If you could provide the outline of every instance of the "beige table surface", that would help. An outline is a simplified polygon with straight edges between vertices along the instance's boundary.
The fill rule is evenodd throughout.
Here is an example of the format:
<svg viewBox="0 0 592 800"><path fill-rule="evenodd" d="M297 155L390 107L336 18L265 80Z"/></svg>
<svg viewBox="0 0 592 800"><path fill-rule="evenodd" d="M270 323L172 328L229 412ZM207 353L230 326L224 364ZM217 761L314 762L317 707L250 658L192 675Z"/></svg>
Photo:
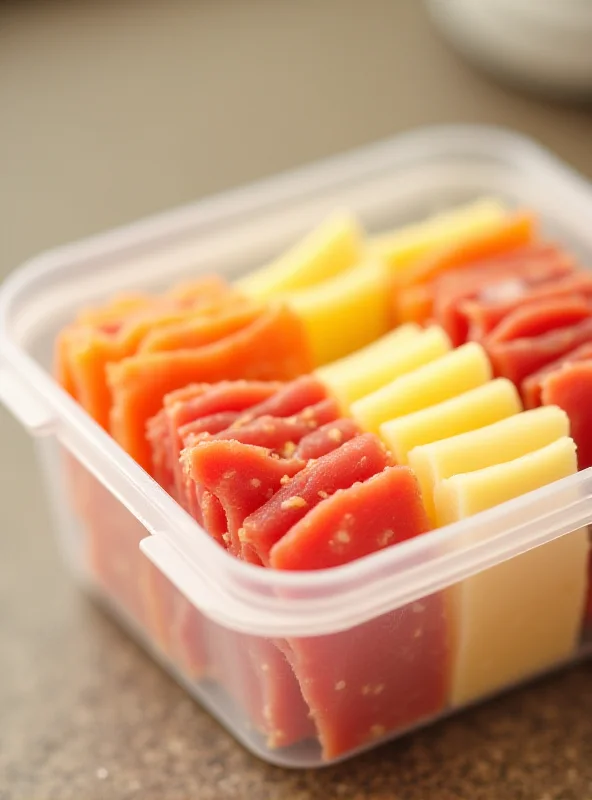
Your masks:
<svg viewBox="0 0 592 800"><path fill-rule="evenodd" d="M433 35L416 0L86 0L31 2L0 2L0 276L40 250L236 184L424 124L459 121L504 124L534 136L592 178L592 113L543 103L499 88L459 61ZM242 798L296 800L318 798L436 800L585 800L592 797L592 671L583 665L490 703L340 767L320 772L291 773L265 766L246 753L77 590L61 564L50 532L29 441L14 421L0 413L0 799L9 800Z"/></svg>

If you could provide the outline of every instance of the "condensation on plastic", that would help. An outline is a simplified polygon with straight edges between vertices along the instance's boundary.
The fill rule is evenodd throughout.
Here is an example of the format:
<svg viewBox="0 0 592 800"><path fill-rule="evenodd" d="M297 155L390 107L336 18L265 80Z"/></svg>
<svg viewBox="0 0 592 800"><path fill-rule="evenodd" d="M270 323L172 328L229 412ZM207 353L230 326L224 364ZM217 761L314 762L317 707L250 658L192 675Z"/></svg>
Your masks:
<svg viewBox="0 0 592 800"><path fill-rule="evenodd" d="M294 690L292 671L281 679L289 683L271 686L252 670L267 655L294 658L313 642L306 657L345 662L352 673L360 669L353 652L355 642L369 648L371 636L383 636L382 621L396 620L395 637L385 658L392 660L391 684L405 693L404 667L399 663L405 627L415 609L433 606L461 581L588 525L592 520L592 474L583 472L459 523L335 569L303 573L284 573L261 569L229 557L51 378L52 344L56 333L83 306L99 302L121 290L157 290L176 280L210 270L232 277L266 261L338 206L352 209L371 232L391 228L485 195L498 197L511 205L537 209L547 234L560 240L587 264L592 257L592 191L585 181L528 140L497 129L474 127L440 127L412 133L49 253L16 270L0 290L0 398L37 439L55 520L66 554L81 580L128 625L158 659L253 752L273 763L294 767L315 766L351 755L451 711L449 698L421 696L413 711L390 717L386 724L369 724L367 734L331 744L323 732L323 754L298 697L292 699L302 718L293 731L280 730L272 717L287 711L269 705ZM447 665L438 666L443 680ZM429 652L421 654L426 669ZM584 643L574 658L587 651Z"/></svg>

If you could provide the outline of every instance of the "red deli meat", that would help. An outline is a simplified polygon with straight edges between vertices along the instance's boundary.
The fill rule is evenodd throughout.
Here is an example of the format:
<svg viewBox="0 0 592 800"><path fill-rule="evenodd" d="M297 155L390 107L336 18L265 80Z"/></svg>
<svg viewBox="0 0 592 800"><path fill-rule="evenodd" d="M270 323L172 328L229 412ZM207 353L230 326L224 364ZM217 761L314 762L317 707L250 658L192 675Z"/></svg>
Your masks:
<svg viewBox="0 0 592 800"><path fill-rule="evenodd" d="M314 637L304 637L288 641L285 651L297 677L316 726L324 760L329 760L375 742L395 732L417 724L442 710L445 706L449 681L450 662L445 600L441 594L435 594L342 632Z"/></svg>
<svg viewBox="0 0 592 800"><path fill-rule="evenodd" d="M314 728L297 682L289 664L273 642L257 637L247 637L228 631L219 636L220 629L216 627L215 636L209 649L214 675L247 713L253 726L265 735L270 747L286 746L314 734ZM202 440L184 450L182 460L190 476L203 491L202 499L213 497L224 511L224 527L228 529L229 549L235 555L245 560L257 562L252 553L242 551L238 537L238 529L247 513L258 507L280 487L283 478L304 467L304 462L293 459L273 458L269 449L230 440L212 438ZM204 524L208 523L204 508Z"/></svg>
<svg viewBox="0 0 592 800"><path fill-rule="evenodd" d="M550 331L537 337L521 338L503 342L494 342L486 347L496 375L507 378L519 386L528 376L583 344L592 341L592 318L586 318L581 322L571 326Z"/></svg>
<svg viewBox="0 0 592 800"><path fill-rule="evenodd" d="M186 499L187 488L179 460L182 448L190 441L189 436L206 432L217 433L234 423L242 425L262 415L278 417L290 416L326 399L326 389L316 378L304 377L289 383L249 381L226 381L216 384L198 384L171 393L165 397L163 409L148 423L148 437L151 444L154 475L158 482L188 510L195 515L196 509L191 499L191 489ZM237 412L234 416L214 419L211 415L229 411ZM248 410L248 414L240 414Z"/></svg>
<svg viewBox="0 0 592 800"><path fill-rule="evenodd" d="M542 402L541 395L542 387L542 383L547 376L561 368L565 364L580 361L592 360L592 342L580 346L558 359L545 366L525 379L520 387L526 408L531 409L540 406Z"/></svg>
<svg viewBox="0 0 592 800"><path fill-rule="evenodd" d="M259 684L262 701L261 709L263 718L262 731L266 737L266 742L269 748L286 747L316 735L315 723L311 717L310 710L303 697L302 691L286 653L276 642L257 637L249 637L248 650L252 670Z"/></svg>
<svg viewBox="0 0 592 800"><path fill-rule="evenodd" d="M335 567L427 532L430 526L421 498L419 486L412 469L402 466L389 467L365 481L336 492L313 508L270 549L269 562L272 568L287 570L314 570Z"/></svg>
<svg viewBox="0 0 592 800"><path fill-rule="evenodd" d="M196 493L195 488L193 492L188 491L189 503L189 511L192 515L215 540L224 547L227 548L226 534L227 536L227 520L224 508L217 497L206 489Z"/></svg>
<svg viewBox="0 0 592 800"><path fill-rule="evenodd" d="M203 428L206 422L206 433L215 434L216 440L231 440L267 448L278 456L288 458L293 455L297 444L304 435L329 420L334 420L338 413L337 402L328 398L291 417L282 418L263 416L236 428L229 427L237 415L226 425L215 430L206 417L197 423ZM222 542L227 531L225 512L216 496L202 485L197 483L185 472L183 476L184 480L183 495L180 501L214 538ZM184 437L185 446L193 446L212 437L202 435L196 436L196 423L192 423L185 428L192 428L192 434ZM238 475L237 479L242 482L242 476ZM183 428L179 431L183 434Z"/></svg>
<svg viewBox="0 0 592 800"><path fill-rule="evenodd" d="M148 421L147 426L146 435L151 447L152 453L152 461L150 473L160 486L164 488L169 494L173 494L174 490L174 473L173 466L169 458L168 437L167 422L164 410L162 410Z"/></svg>
<svg viewBox="0 0 592 800"><path fill-rule="evenodd" d="M504 318L482 342L485 347L495 343L509 342L515 339L538 337L551 331L575 325L592 316L592 308L585 298L574 296L561 299L554 299L542 300L517 308Z"/></svg>
<svg viewBox="0 0 592 800"><path fill-rule="evenodd" d="M291 477L304 468L306 462L296 459L273 458L270 449L228 440L219 440L203 441L183 451L182 458L184 468L192 480L217 498L225 511L229 548L236 556L241 554L241 543L239 539L239 531L247 516L267 502L280 488L285 476Z"/></svg>
<svg viewBox="0 0 592 800"><path fill-rule="evenodd" d="M449 651L445 602L442 595L434 595L343 632L316 637L291 639L282 646L296 674L315 723L325 759L331 759L363 746L436 713L444 707L448 685ZM339 565L425 532L429 527L416 479L409 467L389 467L366 481L334 494L311 510L270 550L271 565L283 569L315 569Z"/></svg>
<svg viewBox="0 0 592 800"><path fill-rule="evenodd" d="M592 302L592 275L585 273L574 273L561 279L549 281L534 287L523 282L520 277L511 279L505 284L499 286L500 291L499 298L506 292L506 299L486 299L481 297L471 300L460 301L458 313L464 318L468 332L468 340L479 341L485 337L507 316L515 310L537 301L551 299L559 299L576 296L584 298L590 303Z"/></svg>
<svg viewBox="0 0 592 800"><path fill-rule="evenodd" d="M207 647L210 677L217 681L247 717L247 724L265 737L267 745L272 748L283 747L313 736L315 732L314 725L291 667L285 656L272 641L231 630L206 619L205 638Z"/></svg>
<svg viewBox="0 0 592 800"><path fill-rule="evenodd" d="M210 384L203 383L199 384L191 384L166 396L163 401L163 408L146 423L146 437L152 451L152 464L150 474L168 493L174 495L174 462L172 458L167 417L167 402L177 402L181 403L193 397L201 395L209 388ZM168 400L174 396L174 401Z"/></svg>
<svg viewBox="0 0 592 800"><path fill-rule="evenodd" d="M592 361L581 361L566 364L556 371L548 375L542 382L541 398L544 405L557 405L567 413L570 421L570 433L577 446L578 466L580 470L592 466Z"/></svg>
<svg viewBox="0 0 592 800"><path fill-rule="evenodd" d="M216 439L230 440L234 439L243 443L256 445L268 448L281 457L289 457L293 455L303 437L312 431L336 420L339 414L339 409L336 401L328 398L290 417L275 417L267 415L260 416L252 421L239 426L231 426L217 434Z"/></svg>
<svg viewBox="0 0 592 800"><path fill-rule="evenodd" d="M261 416L284 417L291 416L326 399L327 393L326 387L315 377L306 375L291 381L283 386L275 393L268 398L249 408L237 421L236 426L248 423Z"/></svg>
<svg viewBox="0 0 592 800"><path fill-rule="evenodd" d="M179 458L183 445L183 440L190 432L186 426L191 423L195 423L196 427L193 432L218 432L232 423L240 413L270 397L283 385L279 381L224 381L214 384L195 384L191 387L170 393L164 398L162 411L148 423L148 436L152 446L153 468L165 462L165 475L169 480L170 493L181 501L179 489L182 484L182 471L179 465ZM215 419L214 414L236 412L233 417L228 416ZM164 449L166 453L164 457L159 453ZM166 425L166 435L161 432ZM172 486L170 480L172 470Z"/></svg>
<svg viewBox="0 0 592 800"><path fill-rule="evenodd" d="M314 461L288 481L264 504L246 518L238 534L242 543L251 546L263 564L268 565L270 549L312 508L339 489L348 488L358 481L363 481L384 469L389 463L389 457L379 438L372 434L363 434L350 440L334 451Z"/></svg>
<svg viewBox="0 0 592 800"><path fill-rule="evenodd" d="M226 530L224 513L216 498L209 493L199 490L195 483L184 471L181 464L181 450L177 455L175 492L179 503L213 535L215 530L219 530L215 537L220 540ZM201 418L178 428L178 435L182 442L183 448L194 444L196 440L208 435L216 435L230 427L237 419L240 412L232 412L228 411Z"/></svg>
<svg viewBox="0 0 592 800"><path fill-rule="evenodd" d="M192 349L140 354L108 365L107 376L112 398L110 417L110 432L119 444L147 471L151 468L152 455L150 445L146 438L146 423L161 409L164 396L196 380L212 383L225 380L291 380L309 371L311 367L310 348L302 322L288 306L279 304L265 308L252 324L214 343Z"/></svg>
<svg viewBox="0 0 592 800"><path fill-rule="evenodd" d="M315 378L306 376L284 385L271 383L258 385L254 382L226 382L213 387L207 396L187 399L184 404L174 403L174 393L169 396L170 438L172 442L170 459L175 465L175 487L174 494L182 505L219 541L226 532L224 525L225 515L219 501L213 493L194 481L183 471L179 458L182 447L192 444L197 435L204 432L217 433L234 424L233 430L228 432L227 437L246 443L251 443L275 449L277 445L277 435L281 437L280 422L271 423L271 416L280 418L301 413L303 418L293 419L286 425L291 427L290 437L284 442L298 441L305 432L312 430L337 416L337 407L331 399L327 398L325 387ZM195 415L203 411L206 400L211 410L216 399L222 405L247 412L227 419L227 425L215 425L212 419L205 420L195 419ZM266 431L255 421L265 415L269 424L274 426L274 431ZM251 394L256 391L261 393L265 385L265 392L255 403L243 401L252 399ZM187 423L187 418L193 418L193 422Z"/></svg>
<svg viewBox="0 0 592 800"><path fill-rule="evenodd" d="M541 382L541 397L544 405L552 404L561 407L569 417L571 435L577 446L578 468L582 470L592 466L592 361L577 361L573 360L547 375ZM585 612L587 624L592 624L592 552L590 553L589 562L588 598Z"/></svg>
<svg viewBox="0 0 592 800"><path fill-rule="evenodd" d="M559 252L555 245L536 245L511 252L506 256L483 262L474 263L445 274L435 280L432 289L434 298L433 309L434 319L447 331L454 345L458 346L466 341L468 336L468 325L459 307L463 301L478 297L491 288L511 281L519 281L527 287L532 287L573 274L574 262L568 255Z"/></svg>
<svg viewBox="0 0 592 800"><path fill-rule="evenodd" d="M297 677L317 728L325 759L331 759L363 746L436 713L444 707L448 683L449 659L445 601L441 595L434 595L343 632L317 637L291 639L282 646ZM338 491L311 510L270 550L271 565L283 569L318 569L342 564L427 531L429 526L415 476L408 467L388 467L363 483Z"/></svg>
<svg viewBox="0 0 592 800"><path fill-rule="evenodd" d="M294 454L298 458L306 461L319 458L333 451L349 440L363 433L358 425L350 418L341 418L315 429L301 439Z"/></svg>

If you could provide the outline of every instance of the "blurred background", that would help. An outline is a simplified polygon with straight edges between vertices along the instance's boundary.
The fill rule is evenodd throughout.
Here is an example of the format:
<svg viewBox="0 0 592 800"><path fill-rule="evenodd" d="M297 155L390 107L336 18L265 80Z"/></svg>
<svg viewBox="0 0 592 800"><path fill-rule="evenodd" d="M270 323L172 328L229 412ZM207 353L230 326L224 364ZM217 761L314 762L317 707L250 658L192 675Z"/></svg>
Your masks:
<svg viewBox="0 0 592 800"><path fill-rule="evenodd" d="M446 122L479 122L506 125L533 136L592 177L589 112L558 106L509 90L485 78L454 55L431 25L421 0L178 0L9 0L0 4L0 221L0 269L3 273L40 250L227 188L421 125Z"/></svg>
<svg viewBox="0 0 592 800"><path fill-rule="evenodd" d="M588 104L572 102L569 80L553 87L545 77L531 94L532 79L499 50L482 65L476 27L462 30L443 10L445 0L430 4L442 28L436 28L420 0L6 0L0 3L0 278L37 252L280 171L426 124L464 122L502 125L530 135L592 179L592 113ZM81 601L59 561L48 527L29 440L16 423L0 413L0 798L188 797L243 797L240 786L250 785L252 797L329 797L330 774L290 777L249 757L103 617ZM415 787L406 797L432 797L437 785L421 766L425 750L438 754L438 773L446 787L464 774L472 798L487 797L474 787L495 786L494 797L584 797L592 782L581 766L592 762L590 727L582 727L575 701L591 674L575 670L548 681L542 688L507 697L406 744L385 747L337 773L349 797L394 797L396 788ZM543 705L566 715L566 745L573 753L559 775L544 753L545 725L531 716L514 732L503 721ZM521 794L522 777L511 768L520 742L538 738L543 749ZM467 3L456 3L456 11L468 22ZM562 794L543 794L555 779ZM116 662L104 656L115 648L121 654ZM566 769L579 769L575 779L566 777Z"/></svg>

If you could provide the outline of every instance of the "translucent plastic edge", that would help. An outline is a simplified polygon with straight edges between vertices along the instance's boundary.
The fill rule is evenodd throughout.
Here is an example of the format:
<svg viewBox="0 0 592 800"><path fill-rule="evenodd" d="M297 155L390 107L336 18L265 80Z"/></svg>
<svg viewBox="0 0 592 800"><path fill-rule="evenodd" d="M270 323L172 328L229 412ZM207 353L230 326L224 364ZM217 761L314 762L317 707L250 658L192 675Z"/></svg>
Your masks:
<svg viewBox="0 0 592 800"><path fill-rule="evenodd" d="M411 602L580 527L592 520L592 477L587 470L487 512L340 567L312 572L288 573L257 568L232 558L105 433L10 336L7 327L8 312L19 295L43 277L75 267L79 262L163 244L187 233L226 225L245 214L261 214L283 202L293 202L320 191L332 190L379 170L404 166L409 160L475 152L498 156L507 150L508 158L549 181L550 190L569 193L584 217L592 216L592 191L584 179L527 138L500 129L478 126L441 126L407 134L203 201L42 255L16 270L0 288L0 359L5 369L11 369L35 400L51 410L52 424L43 425L43 433L52 432L149 530L168 541L166 574L198 608L207 607L206 613L228 627L260 635L314 635L344 629ZM465 543L478 525L481 541ZM191 580L180 580L181 566L188 570Z"/></svg>

